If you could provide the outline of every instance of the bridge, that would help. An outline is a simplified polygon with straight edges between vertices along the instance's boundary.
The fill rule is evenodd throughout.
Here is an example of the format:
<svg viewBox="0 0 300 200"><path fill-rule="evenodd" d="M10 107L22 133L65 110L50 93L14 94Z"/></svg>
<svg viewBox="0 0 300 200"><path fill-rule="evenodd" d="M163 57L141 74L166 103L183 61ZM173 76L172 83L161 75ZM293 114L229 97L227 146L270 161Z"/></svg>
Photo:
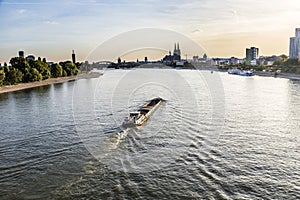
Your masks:
<svg viewBox="0 0 300 200"><path fill-rule="evenodd" d="M93 68L102 69L107 67L111 64L115 62L110 61L98 61L93 63L92 64L92 65Z"/></svg>

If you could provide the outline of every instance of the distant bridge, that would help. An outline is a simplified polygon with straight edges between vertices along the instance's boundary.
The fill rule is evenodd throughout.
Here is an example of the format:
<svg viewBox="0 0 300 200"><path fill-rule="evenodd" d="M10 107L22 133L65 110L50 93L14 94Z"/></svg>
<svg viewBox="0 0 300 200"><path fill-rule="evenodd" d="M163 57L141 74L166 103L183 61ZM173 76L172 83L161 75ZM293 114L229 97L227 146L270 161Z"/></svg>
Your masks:
<svg viewBox="0 0 300 200"><path fill-rule="evenodd" d="M98 62L93 62L93 65L92 63L93 68L102 69L107 67L111 64L115 62L109 61L96 61Z"/></svg>

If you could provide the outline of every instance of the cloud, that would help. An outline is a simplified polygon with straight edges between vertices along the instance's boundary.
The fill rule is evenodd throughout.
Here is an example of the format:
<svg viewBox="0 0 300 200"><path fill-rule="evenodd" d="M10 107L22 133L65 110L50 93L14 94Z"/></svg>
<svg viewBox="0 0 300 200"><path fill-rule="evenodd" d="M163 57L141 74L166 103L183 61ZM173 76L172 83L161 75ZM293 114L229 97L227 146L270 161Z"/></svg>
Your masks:
<svg viewBox="0 0 300 200"><path fill-rule="evenodd" d="M203 30L198 29L194 29L196 30L191 31L191 33L196 34L203 32Z"/></svg>
<svg viewBox="0 0 300 200"><path fill-rule="evenodd" d="M44 21L44 23L52 25L58 25L60 23L56 21L46 20L48 21Z"/></svg>
<svg viewBox="0 0 300 200"><path fill-rule="evenodd" d="M27 12L27 10L25 9L18 9L16 12L21 15Z"/></svg>

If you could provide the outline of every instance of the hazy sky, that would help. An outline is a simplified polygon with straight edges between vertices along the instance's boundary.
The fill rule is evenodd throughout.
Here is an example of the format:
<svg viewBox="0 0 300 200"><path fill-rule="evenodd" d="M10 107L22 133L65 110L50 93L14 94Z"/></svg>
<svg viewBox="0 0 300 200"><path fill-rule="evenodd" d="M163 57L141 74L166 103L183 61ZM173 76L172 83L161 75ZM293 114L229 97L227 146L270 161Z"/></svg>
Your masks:
<svg viewBox="0 0 300 200"><path fill-rule="evenodd" d="M295 28L300 26L300 0L271 0L267 1L259 0L169 0L162 1L154 0L112 0L108 1L92 0L58 1L54 0L50 1L26 1L4 0L0 2L0 62L8 62L10 58L17 55L18 50L22 49L27 54L33 54L54 61L70 59L71 50L75 48L78 60L84 60L97 46L113 37L125 32L142 28L155 28L171 30L182 34L193 40L204 48L210 57L245 57L245 47L255 46L260 48L260 55L288 54L289 42L289 37L293 36ZM173 50L173 42L169 48ZM200 53L194 51L195 55Z"/></svg>

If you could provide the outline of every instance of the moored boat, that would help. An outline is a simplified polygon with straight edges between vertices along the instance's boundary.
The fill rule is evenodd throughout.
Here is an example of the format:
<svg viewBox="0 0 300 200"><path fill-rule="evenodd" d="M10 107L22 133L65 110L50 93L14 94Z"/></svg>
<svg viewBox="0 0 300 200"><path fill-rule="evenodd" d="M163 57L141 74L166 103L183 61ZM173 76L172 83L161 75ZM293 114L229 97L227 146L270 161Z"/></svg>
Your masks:
<svg viewBox="0 0 300 200"><path fill-rule="evenodd" d="M149 118L153 113L159 106L165 100L159 97L158 97L148 101L136 111L130 113L127 120L123 125L129 125L140 126L144 124Z"/></svg>
<svg viewBox="0 0 300 200"><path fill-rule="evenodd" d="M235 68L231 69L229 69L228 72L228 74L231 74L243 76L253 76L253 74L252 70L242 70Z"/></svg>

